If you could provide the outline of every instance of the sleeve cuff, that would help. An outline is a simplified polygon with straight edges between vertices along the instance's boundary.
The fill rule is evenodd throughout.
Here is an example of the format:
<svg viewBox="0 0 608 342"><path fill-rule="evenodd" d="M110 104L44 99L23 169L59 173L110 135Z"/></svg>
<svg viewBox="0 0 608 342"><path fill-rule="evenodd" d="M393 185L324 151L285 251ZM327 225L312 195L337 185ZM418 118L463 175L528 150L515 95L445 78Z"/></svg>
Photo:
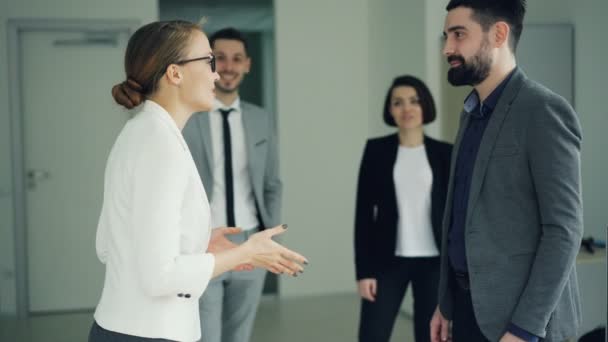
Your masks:
<svg viewBox="0 0 608 342"><path fill-rule="evenodd" d="M539 341L539 337L519 327L512 323L511 322L507 330L510 333L527 342L537 342Z"/></svg>

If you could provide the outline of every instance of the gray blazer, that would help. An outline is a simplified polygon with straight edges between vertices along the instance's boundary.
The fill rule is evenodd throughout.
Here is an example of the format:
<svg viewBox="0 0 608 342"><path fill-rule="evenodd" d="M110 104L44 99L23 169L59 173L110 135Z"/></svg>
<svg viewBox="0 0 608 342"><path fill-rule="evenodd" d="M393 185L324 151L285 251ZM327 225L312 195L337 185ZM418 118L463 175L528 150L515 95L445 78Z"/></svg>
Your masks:
<svg viewBox="0 0 608 342"><path fill-rule="evenodd" d="M492 341L497 341L505 332L510 322L548 341L561 341L576 336L581 317L575 261L583 233L580 164L581 130L577 116L572 107L561 97L539 84L527 78L523 71L517 69L505 89L491 117L481 142L473 173L465 225L465 240L472 299L476 319L484 335ZM470 114L463 112L455 146L443 225L439 295L439 307L445 318L452 319L453 303L451 296L447 247L447 239L452 207L454 167L463 133L467 126Z"/></svg>
<svg viewBox="0 0 608 342"><path fill-rule="evenodd" d="M278 147L276 128L273 117L267 112L259 107L241 100L242 117L248 158L248 169L258 212L263 228L272 227L280 224L280 216L282 192L282 183L279 177L279 170ZM212 163L213 159L211 141L209 116L207 112L200 112L193 115L187 123L182 132L191 152L206 192L209 198L213 199L213 167Z"/></svg>

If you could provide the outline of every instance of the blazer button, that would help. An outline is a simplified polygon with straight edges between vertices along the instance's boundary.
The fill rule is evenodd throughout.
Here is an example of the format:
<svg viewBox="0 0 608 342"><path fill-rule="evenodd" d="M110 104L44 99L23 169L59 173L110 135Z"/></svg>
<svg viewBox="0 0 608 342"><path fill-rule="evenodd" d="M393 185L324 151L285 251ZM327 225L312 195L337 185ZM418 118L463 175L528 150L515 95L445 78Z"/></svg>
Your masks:
<svg viewBox="0 0 608 342"><path fill-rule="evenodd" d="M189 294L185 294L185 298L189 298L192 296Z"/></svg>
<svg viewBox="0 0 608 342"><path fill-rule="evenodd" d="M185 295L183 293L179 293L177 296L181 298L182 297Z"/></svg>

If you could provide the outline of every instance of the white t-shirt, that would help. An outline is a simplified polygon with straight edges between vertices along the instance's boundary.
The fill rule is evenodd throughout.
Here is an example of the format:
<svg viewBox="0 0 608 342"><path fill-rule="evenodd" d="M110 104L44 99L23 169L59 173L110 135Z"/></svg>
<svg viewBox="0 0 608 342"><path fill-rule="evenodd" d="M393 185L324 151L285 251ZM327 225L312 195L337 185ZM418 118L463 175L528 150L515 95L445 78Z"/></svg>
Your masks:
<svg viewBox="0 0 608 342"><path fill-rule="evenodd" d="M431 191L433 180L432 172L427 157L424 145L413 147L399 146L398 154L393 173L394 182L396 189L397 202L399 218L398 223L397 241L395 255L405 257L429 257L438 256L439 252L434 239L431 218Z"/></svg>

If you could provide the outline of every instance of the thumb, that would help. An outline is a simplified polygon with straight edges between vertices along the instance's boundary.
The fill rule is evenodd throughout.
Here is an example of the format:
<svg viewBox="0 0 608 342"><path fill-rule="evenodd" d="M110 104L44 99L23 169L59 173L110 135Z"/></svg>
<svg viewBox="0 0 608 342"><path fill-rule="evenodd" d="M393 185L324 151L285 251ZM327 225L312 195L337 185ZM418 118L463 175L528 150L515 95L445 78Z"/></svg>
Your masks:
<svg viewBox="0 0 608 342"><path fill-rule="evenodd" d="M373 280L370 285L372 295L375 296L376 296L377 288L377 284L376 280Z"/></svg>
<svg viewBox="0 0 608 342"><path fill-rule="evenodd" d="M227 234L232 235L237 234L242 232L242 229L238 227L223 227L222 229L221 227L223 235L224 234Z"/></svg>
<svg viewBox="0 0 608 342"><path fill-rule="evenodd" d="M284 233L287 229L287 224L282 224L267 230L269 232L267 233L270 237Z"/></svg>

